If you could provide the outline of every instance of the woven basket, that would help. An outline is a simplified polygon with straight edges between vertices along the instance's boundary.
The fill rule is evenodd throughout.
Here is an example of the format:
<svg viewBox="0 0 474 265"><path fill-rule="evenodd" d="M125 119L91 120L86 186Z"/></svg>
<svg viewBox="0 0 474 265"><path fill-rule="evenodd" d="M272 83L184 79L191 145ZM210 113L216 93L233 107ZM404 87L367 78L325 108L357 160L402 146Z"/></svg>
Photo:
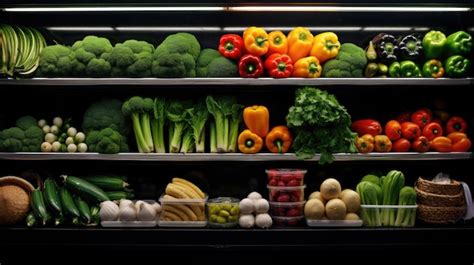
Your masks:
<svg viewBox="0 0 474 265"><path fill-rule="evenodd" d="M452 180L450 184L443 184L437 183L424 179L420 177L417 181L416 184L419 190L429 193L443 195L456 195L462 192L462 186L460 182L453 180Z"/></svg>
<svg viewBox="0 0 474 265"><path fill-rule="evenodd" d="M455 195L441 195L425 192L415 187L415 192L416 190L417 196L418 204L435 207L449 207L464 206L465 204L465 197L463 192L461 191L459 194Z"/></svg>
<svg viewBox="0 0 474 265"><path fill-rule="evenodd" d="M422 205L418 205L418 210L417 214L417 218L427 223L438 224L443 224L454 223L462 219L466 211L466 207L433 207Z"/></svg>

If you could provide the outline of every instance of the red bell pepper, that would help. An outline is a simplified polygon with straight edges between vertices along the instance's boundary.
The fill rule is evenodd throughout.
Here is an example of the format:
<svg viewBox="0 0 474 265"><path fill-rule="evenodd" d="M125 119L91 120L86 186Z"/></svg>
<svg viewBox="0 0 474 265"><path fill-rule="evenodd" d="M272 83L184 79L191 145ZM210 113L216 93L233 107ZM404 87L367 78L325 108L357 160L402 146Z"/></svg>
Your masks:
<svg viewBox="0 0 474 265"><path fill-rule="evenodd" d="M411 146L411 145L410 141L404 138L401 138L397 140L393 143L392 151L395 152L407 152L410 150Z"/></svg>
<svg viewBox="0 0 474 265"><path fill-rule="evenodd" d="M236 34L225 34L220 38L218 50L219 50L220 54L227 58L232 59L238 59L243 55L244 51L244 43L242 37Z"/></svg>
<svg viewBox="0 0 474 265"><path fill-rule="evenodd" d="M288 55L284 54L275 53L271 55L265 60L265 67L270 77L277 78L286 78L291 76L293 70L293 66L291 58Z"/></svg>
<svg viewBox="0 0 474 265"><path fill-rule="evenodd" d="M390 140L394 141L400 139L402 134L401 131L401 126L399 122L395 120L390 120L385 126L385 133L389 138Z"/></svg>
<svg viewBox="0 0 474 265"><path fill-rule="evenodd" d="M362 120L358 120L353 122L351 126L352 131L356 132L360 136L362 136L366 134L369 134L373 136L380 135L382 132L382 127L378 121L370 119L366 119Z"/></svg>
<svg viewBox="0 0 474 265"><path fill-rule="evenodd" d="M257 56L249 54L247 54L241 57L238 65L239 71L239 73L241 77L250 78L255 78L260 77L263 73L264 68L263 67L263 63L261 59Z"/></svg>
<svg viewBox="0 0 474 265"><path fill-rule="evenodd" d="M447 134L449 134L453 132L461 132L465 133L467 128L467 124L465 120L461 117L457 116L452 116L448 121L446 127Z"/></svg>
<svg viewBox="0 0 474 265"><path fill-rule="evenodd" d="M432 116L432 115L429 110L425 109L421 109L419 110L418 110L411 115L411 121L416 124L421 128L422 128L427 124L431 122Z"/></svg>
<svg viewBox="0 0 474 265"><path fill-rule="evenodd" d="M442 136L443 134L443 130L440 124L435 122L431 122L424 127L422 131L422 135L429 139L430 141L437 137Z"/></svg>
<svg viewBox="0 0 474 265"><path fill-rule="evenodd" d="M403 122L402 124L401 122L402 136L405 138L409 140L415 139L419 137L421 135L421 131L420 127L416 124L412 122Z"/></svg>
<svg viewBox="0 0 474 265"><path fill-rule="evenodd" d="M412 144L412 148L414 151L421 152L425 152L429 151L430 147L430 142L427 137L423 136L419 136Z"/></svg>
<svg viewBox="0 0 474 265"><path fill-rule="evenodd" d="M454 133L450 133L447 137L452 141L452 151L455 152L467 152L470 148L472 143L471 143L470 139L468 139L466 134L461 132L452 132Z"/></svg>

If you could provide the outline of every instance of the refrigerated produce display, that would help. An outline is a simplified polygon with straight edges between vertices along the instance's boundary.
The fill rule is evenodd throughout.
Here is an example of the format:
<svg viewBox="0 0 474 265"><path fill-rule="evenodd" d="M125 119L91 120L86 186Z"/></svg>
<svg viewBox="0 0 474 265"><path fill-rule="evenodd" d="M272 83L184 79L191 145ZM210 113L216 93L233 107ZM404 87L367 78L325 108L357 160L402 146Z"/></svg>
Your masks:
<svg viewBox="0 0 474 265"><path fill-rule="evenodd" d="M470 91L473 86L473 1L417 1L413 2L341 0L335 2L283 1L232 2L224 1L118 1L5 0L0 3L0 89L4 93L0 100L0 264L16 264L19 257L14 252L25 248L31 255L21 258L37 262L48 253L48 262L63 262L62 255L86 263L94 255L111 262L144 263L148 258L164 260L239 263L249 261L287 263L305 259L346 263L367 254L364 263L415 262L473 264L474 208L472 201L472 145L474 121ZM90 254L77 256L78 248Z"/></svg>

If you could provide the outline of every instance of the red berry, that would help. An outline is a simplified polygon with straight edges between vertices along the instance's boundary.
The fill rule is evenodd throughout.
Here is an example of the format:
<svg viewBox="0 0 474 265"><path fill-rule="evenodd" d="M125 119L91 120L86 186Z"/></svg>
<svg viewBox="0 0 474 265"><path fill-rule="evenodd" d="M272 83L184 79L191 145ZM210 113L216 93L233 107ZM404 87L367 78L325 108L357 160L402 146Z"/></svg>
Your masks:
<svg viewBox="0 0 474 265"><path fill-rule="evenodd" d="M286 182L290 181L296 178L294 176L293 174L286 174L281 176L281 180L285 181Z"/></svg>
<svg viewBox="0 0 474 265"><path fill-rule="evenodd" d="M278 181L274 179L271 179L269 182L269 186L277 186L278 185Z"/></svg>
<svg viewBox="0 0 474 265"><path fill-rule="evenodd" d="M288 182L287 183L288 186L300 186L301 184L299 180L294 179Z"/></svg>
<svg viewBox="0 0 474 265"><path fill-rule="evenodd" d="M290 196L286 194L280 194L282 195L278 196L277 201L280 202L286 202L290 201Z"/></svg>
<svg viewBox="0 0 474 265"><path fill-rule="evenodd" d="M280 180L280 182L279 180L277 186L284 187L286 186L286 183L285 182Z"/></svg>
<svg viewBox="0 0 474 265"><path fill-rule="evenodd" d="M291 209L286 213L288 217L291 217L300 216L301 214L300 210L294 208L292 209Z"/></svg>

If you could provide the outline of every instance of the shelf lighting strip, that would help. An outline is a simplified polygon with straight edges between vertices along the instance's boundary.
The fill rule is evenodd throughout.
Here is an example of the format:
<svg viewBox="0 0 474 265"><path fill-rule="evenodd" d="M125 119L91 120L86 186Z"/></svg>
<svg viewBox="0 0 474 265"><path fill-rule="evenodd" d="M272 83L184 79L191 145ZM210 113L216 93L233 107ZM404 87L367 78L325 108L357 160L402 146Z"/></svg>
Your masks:
<svg viewBox="0 0 474 265"><path fill-rule="evenodd" d="M366 7L332 6L232 6L228 7L222 6L167 6L165 7L11 7L1 8L5 12L131 12L143 12L152 11L175 12L220 12L224 11L229 12L467 12L472 11L472 8L466 7L396 7L376 7L372 6Z"/></svg>

